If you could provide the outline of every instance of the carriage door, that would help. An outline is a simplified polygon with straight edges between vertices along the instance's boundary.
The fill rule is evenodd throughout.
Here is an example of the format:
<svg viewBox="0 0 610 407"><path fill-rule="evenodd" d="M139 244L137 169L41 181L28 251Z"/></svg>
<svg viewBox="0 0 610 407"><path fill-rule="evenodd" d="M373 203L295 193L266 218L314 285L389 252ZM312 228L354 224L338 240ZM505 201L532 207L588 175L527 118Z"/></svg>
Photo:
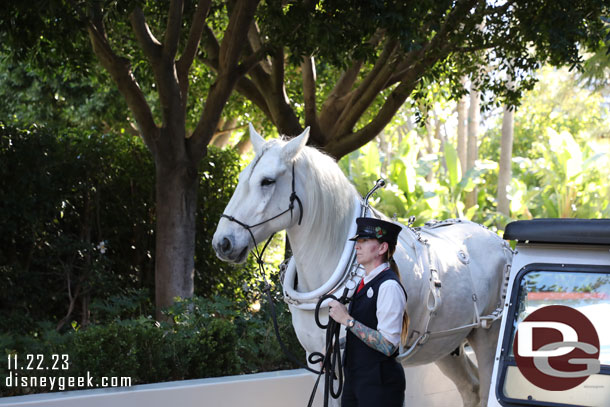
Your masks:
<svg viewBox="0 0 610 407"><path fill-rule="evenodd" d="M498 402L503 406L610 406L610 266L590 265L544 264L528 264L520 270L514 281L502 343L495 391Z"/></svg>

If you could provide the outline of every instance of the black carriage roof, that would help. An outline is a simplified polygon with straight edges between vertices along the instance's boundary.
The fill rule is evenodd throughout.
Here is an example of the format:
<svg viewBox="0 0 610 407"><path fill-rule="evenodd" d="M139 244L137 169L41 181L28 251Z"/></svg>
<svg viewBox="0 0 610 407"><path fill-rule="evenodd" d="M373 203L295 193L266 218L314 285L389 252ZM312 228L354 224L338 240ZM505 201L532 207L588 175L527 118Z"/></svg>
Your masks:
<svg viewBox="0 0 610 407"><path fill-rule="evenodd" d="M504 239L509 240L516 240L522 242L528 241L531 243L552 243L575 244L593 244L606 245L610 244L610 219L535 219L531 220L517 221L509 223L506 227L504 234Z"/></svg>

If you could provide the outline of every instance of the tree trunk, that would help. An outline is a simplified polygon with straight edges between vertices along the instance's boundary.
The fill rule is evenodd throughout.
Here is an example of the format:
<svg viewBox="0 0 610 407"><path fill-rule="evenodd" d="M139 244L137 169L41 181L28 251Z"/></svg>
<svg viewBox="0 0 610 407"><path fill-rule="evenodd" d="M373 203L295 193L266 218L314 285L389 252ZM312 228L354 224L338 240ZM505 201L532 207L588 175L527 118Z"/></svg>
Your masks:
<svg viewBox="0 0 610 407"><path fill-rule="evenodd" d="M445 145L447 141L445 136L442 131L442 123L438 115L435 111L435 124L434 135L435 139L439 140L439 156L444 157L445 151ZM442 159L441 164L446 171L447 168L446 163L444 159Z"/></svg>
<svg viewBox="0 0 610 407"><path fill-rule="evenodd" d="M466 173L467 169L467 143L466 132L467 128L466 123L466 96L459 99L457 106L457 149L460 165L462 176Z"/></svg>
<svg viewBox="0 0 610 407"><path fill-rule="evenodd" d="M510 216L510 203L508 198L507 189L510 183L512 176L512 171L511 167L514 129L514 107L512 111L508 106L505 105L503 111L502 131L501 140L501 150L499 166L499 170L497 190L497 210L506 216Z"/></svg>
<svg viewBox="0 0 610 407"><path fill-rule="evenodd" d="M174 159L173 162L157 161L156 166L156 205L157 211L156 234L155 280L156 300L156 315L158 320L162 318L161 311L172 304L176 296L183 298L192 297L194 290L194 267L196 211L198 186L197 166L184 159Z"/></svg>
<svg viewBox="0 0 610 407"><path fill-rule="evenodd" d="M230 120L224 121L223 125L218 127L218 133L217 137L214 137L211 144L220 148L224 148L228 145L230 138L237 124L237 118L231 118Z"/></svg>
<svg viewBox="0 0 610 407"><path fill-rule="evenodd" d="M390 162L392 158L391 153L391 136L385 133L386 132L381 132L378 137L378 147L380 154L382 158L381 167L381 176L387 177Z"/></svg>
<svg viewBox="0 0 610 407"><path fill-rule="evenodd" d="M472 169L475 165L478 154L478 145L479 115L480 111L479 102L479 92L475 89L474 84L471 85L470 98L470 103L468 112L467 139L467 160L466 171ZM467 194L465 206L469 208L477 204L477 191L476 188Z"/></svg>
<svg viewBox="0 0 610 407"><path fill-rule="evenodd" d="M235 148L240 155L243 155L248 152L252 149L252 146L248 132L244 132L244 134L239 141L235 146Z"/></svg>

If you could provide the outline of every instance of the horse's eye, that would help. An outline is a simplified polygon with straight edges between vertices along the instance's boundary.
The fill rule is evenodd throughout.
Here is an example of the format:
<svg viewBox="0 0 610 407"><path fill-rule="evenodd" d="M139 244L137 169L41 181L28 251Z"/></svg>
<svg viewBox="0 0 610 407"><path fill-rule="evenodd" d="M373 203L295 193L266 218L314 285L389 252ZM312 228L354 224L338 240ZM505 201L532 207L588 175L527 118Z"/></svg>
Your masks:
<svg viewBox="0 0 610 407"><path fill-rule="evenodd" d="M265 178L261 181L261 186L267 186L271 185L275 183L275 179Z"/></svg>

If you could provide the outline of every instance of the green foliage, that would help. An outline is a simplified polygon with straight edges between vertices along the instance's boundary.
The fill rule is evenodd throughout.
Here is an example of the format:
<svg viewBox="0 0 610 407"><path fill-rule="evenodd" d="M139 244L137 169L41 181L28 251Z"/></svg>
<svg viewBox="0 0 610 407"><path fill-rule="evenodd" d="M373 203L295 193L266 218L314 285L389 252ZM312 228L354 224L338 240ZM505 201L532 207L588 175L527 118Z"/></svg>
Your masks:
<svg viewBox="0 0 610 407"><path fill-rule="evenodd" d="M216 255L212 246L212 238L221 216L237 184L237 176L241 170L241 161L239 156L234 150L221 150L214 147L209 147L207 156L202 160L199 167L201 176L197 213L198 222L197 226L195 264L195 294L203 296L224 295L238 299L243 299L246 294L242 288L243 284L251 281L255 264L252 258L245 266L238 266L221 261Z"/></svg>
<svg viewBox="0 0 610 407"><path fill-rule="evenodd" d="M479 158L474 168L461 175L456 151L451 141L444 142L437 153L425 153L423 136L418 129L406 133L389 129L384 136L393 147L381 152L376 143L372 143L342 159L340 165L363 196L382 175L390 182L373 201L375 207L390 216L396 214L404 223L411 214L417 217L416 225L435 218L465 217L492 227L502 227L512 219L529 219L533 217L568 217L597 218L610 216L610 190L606 180L610 178L610 146L607 141L607 123L610 116L601 94L580 87L574 75L564 70L545 68L539 72L540 82L524 99L516 113L512 172L513 176L509 191L512 218L508 218L496 211L497 176L500 147L500 119L481 139ZM477 189L477 205L465 211L464 203L465 193Z"/></svg>
<svg viewBox="0 0 610 407"><path fill-rule="evenodd" d="M153 271L149 249L154 241L150 221L154 214L150 202L152 198L152 166L147 158L148 154L139 142L133 138L81 137L72 133L55 134L47 130L35 128L26 131L2 125L0 129L1 150L0 179L0 208L6 215L0 222L1 237L0 262L5 265L2 275L2 315L13 321L9 328L26 331L31 324L17 321L52 320L57 322L67 313L70 294L83 300L105 298L131 288L150 287L151 278L145 276Z"/></svg>
<svg viewBox="0 0 610 407"><path fill-rule="evenodd" d="M0 125L0 208L5 216L0 217L0 320L3 328L17 332L29 332L37 321L49 320L57 324L67 315L72 296L74 311L62 322L65 327L72 319L82 323L106 321L110 313L126 318L152 313L151 297L154 292L154 169L149 153L138 139L126 136L83 136L69 132L59 133L34 127L28 130ZM242 284L248 281L248 266L233 266L220 262L211 248L212 234L236 181L240 167L236 153L210 148L208 157L201 162L201 171L198 237L196 252L196 293L207 296L223 293L229 296L242 296Z"/></svg>
<svg viewBox="0 0 610 407"><path fill-rule="evenodd" d="M133 131L125 114L126 106L118 90L111 86L108 78L101 74L99 66L93 66L84 71L80 69L74 70L65 65L50 71L48 66L41 67L29 61L14 62L9 56L0 53L0 97L11 102L0 105L0 117L5 123L28 128L33 123L44 123L45 127L58 129L79 128L89 131L107 131L112 127L118 132Z"/></svg>
<svg viewBox="0 0 610 407"><path fill-rule="evenodd" d="M511 211L515 216L528 218L537 217L566 217L589 218L610 217L610 190L606 184L609 174L610 155L608 151L597 152L590 146L579 146L571 134L564 132L558 134L549 128L545 142L537 142L533 147L543 155L540 159L517 158L518 172L512 183L513 198L511 202Z"/></svg>
<svg viewBox="0 0 610 407"><path fill-rule="evenodd" d="M564 69L558 70L545 67L538 72L539 81L535 88L526 94L521 105L516 111L513 151L512 180L509 189L512 218L527 219L534 217L571 217L594 218L610 216L610 192L606 181L610 176L608 161L610 154L610 147L607 142L608 132L607 124L610 113L601 93L580 85L577 75ZM495 161L499 160L501 125L499 121L481 140L480 155ZM492 173L485 178L486 194L493 197L497 176ZM493 210L494 206L492 201L488 209Z"/></svg>
<svg viewBox="0 0 610 407"><path fill-rule="evenodd" d="M383 51L375 43L375 36L381 32L399 45L402 54L414 57L414 62L424 55L417 52L436 50L445 47L451 51L434 65L426 68L411 96L427 104L435 83L444 82L448 91L456 98L465 92L459 78L465 75L473 77L481 88L490 91L484 99L484 106L500 105L503 100L516 105L523 91L531 89L536 80L530 75L546 62L556 66L568 65L573 68L583 62L579 52L584 48L597 49L608 32L601 17L608 14L608 4L597 1L580 2L577 8L567 1L552 2L542 1L514 4L482 3L470 7L447 0L410 3L389 1L356 2L343 0L322 1L314 3L293 1L283 2L275 0L263 4L259 11L261 29L275 50L284 47L290 50L289 58L293 65L299 65L304 56L315 56L319 64L344 69L357 62L372 63L365 70L372 70L372 64ZM430 41L447 28L453 32L441 46ZM498 71L507 72L514 84L509 87L507 77L496 75ZM498 68L487 72L483 67L492 65L492 61Z"/></svg>
<svg viewBox="0 0 610 407"><path fill-rule="evenodd" d="M416 216L416 225L420 225L429 220L462 217L470 219L475 218L478 205L464 212L463 200L466 194L484 182L484 176L498 167L494 162L482 161L462 176L456 150L450 143L444 143L444 151L438 154L421 154L423 146L420 136L414 131L410 131L398 146L398 150L389 156L382 156L374 142L340 160L340 165L349 178L356 186L360 194L364 196L380 176L386 178L387 183L385 188L377 192L375 197L370 200L374 207L389 216L395 216L405 224L410 216ZM383 162L388 162L387 168Z"/></svg>
<svg viewBox="0 0 610 407"><path fill-rule="evenodd" d="M266 312L255 313L236 306L235 301L220 297L210 300L199 297L178 302L166 312L173 319L173 324L159 323L149 318L142 317L126 319L117 318L106 324L92 324L86 327L74 325L73 329L60 335L49 324L42 324L37 335L18 335L14 333L0 334L0 349L5 361L7 355L17 355L23 366L26 354L43 355L48 362L54 354L67 354L69 358L69 370L19 371L18 374L53 376L86 376L88 372L93 377L130 377L132 384L137 384L218 376L282 369L294 367L286 360L272 332L272 325ZM300 347L292 330L285 304L278 304L278 318L283 330L281 335L293 352L300 352ZM0 385L0 396L9 396L32 392L45 392L44 388L27 389L22 387L6 388L4 381ZM4 362L0 367L0 376L5 377L9 373Z"/></svg>

